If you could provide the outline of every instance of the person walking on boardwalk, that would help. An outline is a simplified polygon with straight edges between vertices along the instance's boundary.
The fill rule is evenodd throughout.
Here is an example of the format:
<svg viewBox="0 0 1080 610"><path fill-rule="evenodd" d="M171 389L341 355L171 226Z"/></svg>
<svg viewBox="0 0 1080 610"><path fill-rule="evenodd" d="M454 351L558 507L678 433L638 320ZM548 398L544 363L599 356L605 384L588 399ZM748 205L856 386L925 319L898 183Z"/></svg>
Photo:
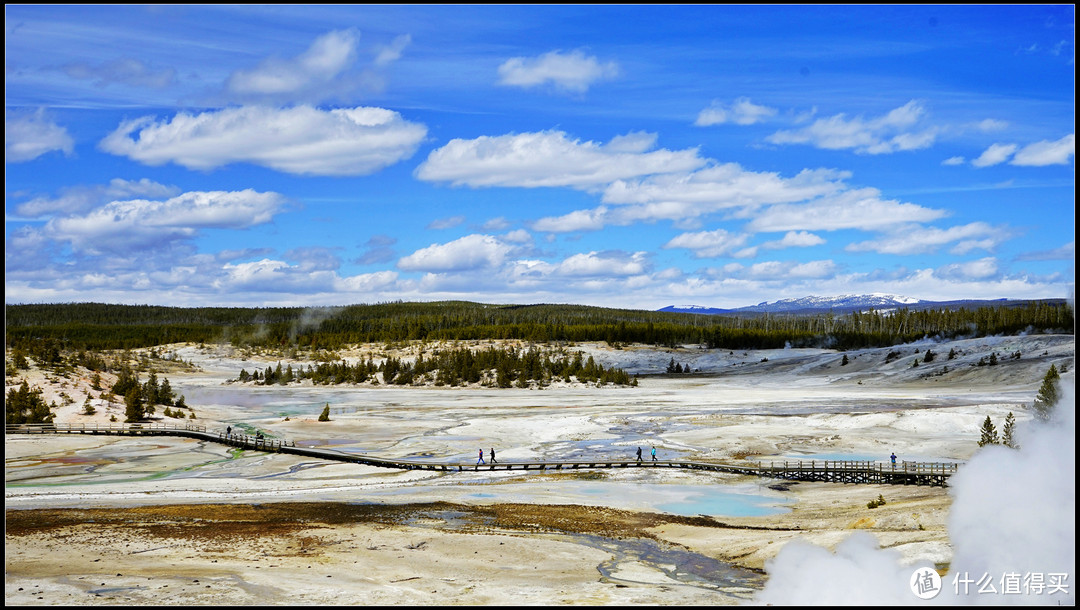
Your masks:
<svg viewBox="0 0 1080 610"><path fill-rule="evenodd" d="M893 452L890 457L892 466L895 469L897 456L896 457L895 452Z"/></svg>
<svg viewBox="0 0 1080 610"><path fill-rule="evenodd" d="M489 453L490 457L490 462L493 464L497 463L496 461L494 448L491 448Z"/></svg>
<svg viewBox="0 0 1080 610"><path fill-rule="evenodd" d="M478 465L487 463L484 460L483 455L483 451L481 448L479 451L479 456L477 464Z"/></svg>
<svg viewBox="0 0 1080 610"><path fill-rule="evenodd" d="M642 451L641 446L637 447L637 454L636 459L637 463L641 463L642 461Z"/></svg>
<svg viewBox="0 0 1080 610"><path fill-rule="evenodd" d="M652 461L657 461L656 453L656 449L655 446L652 446L652 450L651 453L652 457Z"/></svg>
<svg viewBox="0 0 1080 610"><path fill-rule="evenodd" d="M226 435L227 439L229 437L231 437L231 426L227 426Z"/></svg>

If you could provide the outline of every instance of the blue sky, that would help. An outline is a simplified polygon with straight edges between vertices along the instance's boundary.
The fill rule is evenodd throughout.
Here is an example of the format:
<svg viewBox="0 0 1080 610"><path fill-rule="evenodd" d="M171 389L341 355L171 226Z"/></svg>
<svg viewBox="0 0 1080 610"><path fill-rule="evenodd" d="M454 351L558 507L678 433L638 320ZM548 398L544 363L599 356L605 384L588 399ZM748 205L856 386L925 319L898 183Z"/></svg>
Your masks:
<svg viewBox="0 0 1080 610"><path fill-rule="evenodd" d="M1075 152L1074 6L408 6L182 6L6 5L5 303L95 302L189 306L303 306L454 299L491 303L570 303L639 309L678 305L736 307L787 298L884 292L928 300L1072 297L1074 290Z"/></svg>

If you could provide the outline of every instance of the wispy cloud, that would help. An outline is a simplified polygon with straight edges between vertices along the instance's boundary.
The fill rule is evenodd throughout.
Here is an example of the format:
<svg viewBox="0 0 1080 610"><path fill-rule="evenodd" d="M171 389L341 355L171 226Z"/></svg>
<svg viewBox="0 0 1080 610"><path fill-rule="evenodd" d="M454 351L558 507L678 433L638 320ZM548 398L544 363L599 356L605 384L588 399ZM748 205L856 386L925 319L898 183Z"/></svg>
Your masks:
<svg viewBox="0 0 1080 610"><path fill-rule="evenodd" d="M284 253L283 257L296 263L299 270L306 272L328 271L337 270L341 265L342 261L337 252L338 248L331 248L320 246L312 246L290 249Z"/></svg>
<svg viewBox="0 0 1080 610"><path fill-rule="evenodd" d="M24 217L37 217L54 214L73 214L85 212L109 202L133 198L163 198L175 196L180 193L179 187L163 185L145 178L137 181L131 181L117 178L112 180L106 185L84 185L60 188L56 197L42 196L36 197L16 207L17 213Z"/></svg>
<svg viewBox="0 0 1080 610"><path fill-rule="evenodd" d="M1075 260L1075 241L1070 242L1058 248L1047 250L1043 250L1024 253L1016 257L1018 261L1058 260Z"/></svg>
<svg viewBox="0 0 1080 610"><path fill-rule="evenodd" d="M5 110L5 163L30 161L52 151L62 151L66 156L74 153L74 141L66 129L53 122L47 115L45 110L42 108L32 113L19 113Z"/></svg>
<svg viewBox="0 0 1080 610"><path fill-rule="evenodd" d="M782 279L800 279L823 278L835 275L837 269L834 262L827 260L805 262L791 261L767 261L751 265L745 269L745 275L751 278L760 278L773 280Z"/></svg>
<svg viewBox="0 0 1080 610"><path fill-rule="evenodd" d="M994 119L985 119L975 125L975 128L980 131L987 132L1000 131L1007 128L1009 126L1008 122Z"/></svg>
<svg viewBox="0 0 1080 610"><path fill-rule="evenodd" d="M777 114L777 110L769 107L752 103L748 97L739 97L731 104L724 104L717 100L713 101L710 106L700 112L694 124L698 126L709 126L731 122L740 125L749 125L761 122Z"/></svg>
<svg viewBox="0 0 1080 610"><path fill-rule="evenodd" d="M1013 144L992 144L977 158L971 162L972 165L979 168L993 166L1004 162L1017 150L1017 145Z"/></svg>
<svg viewBox="0 0 1080 610"><path fill-rule="evenodd" d="M1021 147L1013 143L996 143L991 145L977 158L972 161L973 166L981 168L1000 164L1007 161L1010 165L1019 166L1033 166L1068 165L1074 156L1075 149L1074 134L1070 134L1054 141L1044 140Z"/></svg>
<svg viewBox="0 0 1080 610"><path fill-rule="evenodd" d="M857 153L874 155L927 148L933 144L937 136L937 128L914 129L927 113L920 101L912 100L903 106L895 109L882 116L868 119L860 116L849 119L845 114L838 114L829 118L817 120L807 127L796 130L781 130L767 137L766 141L777 145L798 144L808 144L818 148L834 150L852 149Z"/></svg>
<svg viewBox="0 0 1080 610"><path fill-rule="evenodd" d="M411 43L411 36L407 34L397 36L390 44L387 44L380 47L374 61L375 65L381 67L389 64L400 59L404 51Z"/></svg>
<svg viewBox="0 0 1080 610"><path fill-rule="evenodd" d="M375 107L343 108L325 111L308 106L301 106L284 109L255 106L234 108L195 114L179 113L170 120L160 121L148 116L124 122L98 144L102 150L154 166L172 162L191 169L206 170L237 162L247 162L292 174L330 176L367 175L412 156L427 133L426 126L404 120L397 112Z"/></svg>
<svg viewBox="0 0 1080 610"><path fill-rule="evenodd" d="M1067 165L1073 157L1075 152L1074 134L1070 134L1054 142L1045 140L1028 145L1020 149L1009 164L1021 166Z"/></svg>
<svg viewBox="0 0 1080 610"><path fill-rule="evenodd" d="M849 244L845 249L854 252L865 252L869 251L886 254L904 255L934 252L947 244L955 244L951 250L952 254L961 255L977 249L991 251L1011 236L1007 229L992 226L983 222L975 222L943 229L908 225L899 225L891 228L888 234L878 239Z"/></svg>
<svg viewBox="0 0 1080 610"><path fill-rule="evenodd" d="M60 68L64 73L73 78L94 81L95 86L104 87L117 84L134 87L142 87L156 89L163 89L176 84L176 70L172 68L153 68L142 61L134 58L119 58L114 60L95 65L84 62L71 62L64 65Z"/></svg>
<svg viewBox="0 0 1080 610"><path fill-rule="evenodd" d="M433 220L427 225L426 229L442 230L455 227L461 224L465 221L465 217L461 215L456 215L451 217Z"/></svg>
<svg viewBox="0 0 1080 610"><path fill-rule="evenodd" d="M392 246L397 243L397 239L387 235L378 234L372 237L364 245L365 249L359 257L353 261L362 265L384 263L392 261L397 256Z"/></svg>
<svg viewBox="0 0 1080 610"><path fill-rule="evenodd" d="M597 81L612 78L619 74L618 64L612 61L602 62L594 56L588 56L578 49L569 53L558 51L552 51L533 58L517 57L507 60L498 67L499 84L524 88L529 88L545 85L552 85L556 90L583 93Z"/></svg>
<svg viewBox="0 0 1080 610"><path fill-rule="evenodd" d="M356 63L356 50L359 34L353 29L332 31L318 37L306 51L293 58L268 57L253 69L237 70L230 75L225 86L229 94L243 99L289 101L320 101L341 87L342 76Z"/></svg>

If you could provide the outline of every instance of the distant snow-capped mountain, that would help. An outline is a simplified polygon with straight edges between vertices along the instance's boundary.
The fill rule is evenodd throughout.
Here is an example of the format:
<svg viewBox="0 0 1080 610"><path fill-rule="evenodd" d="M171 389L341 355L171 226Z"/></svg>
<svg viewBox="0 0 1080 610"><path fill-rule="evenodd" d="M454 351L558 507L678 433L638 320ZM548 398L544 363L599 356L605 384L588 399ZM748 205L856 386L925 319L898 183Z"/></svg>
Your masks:
<svg viewBox="0 0 1080 610"><path fill-rule="evenodd" d="M835 310L844 311L872 308L876 309L925 304L930 302L914 298L896 295L875 293L864 295L847 295L831 297L810 296L806 297L780 300L773 302L763 302L756 305L730 309L723 309L694 305L670 306L658 310L672 312L708 314L735 313L751 313Z"/></svg>
<svg viewBox="0 0 1080 610"><path fill-rule="evenodd" d="M895 307L925 303L922 300L903 296L876 293L865 295L847 295L832 297L823 297L811 296L800 298L779 300L771 303L764 302L754 306L739 308L738 311L768 311L772 312L814 309L838 309Z"/></svg>

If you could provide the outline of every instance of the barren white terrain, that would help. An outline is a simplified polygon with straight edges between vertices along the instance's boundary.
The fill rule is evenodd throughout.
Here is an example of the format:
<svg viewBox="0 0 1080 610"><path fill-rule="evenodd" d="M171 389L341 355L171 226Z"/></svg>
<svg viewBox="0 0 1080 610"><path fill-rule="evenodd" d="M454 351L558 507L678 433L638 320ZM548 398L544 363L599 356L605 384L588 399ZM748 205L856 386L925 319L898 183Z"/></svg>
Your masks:
<svg viewBox="0 0 1080 610"><path fill-rule="evenodd" d="M856 530L868 532L905 565L930 564L945 573L955 557L949 530L949 488L787 482L705 472L642 468L565 473L400 471L272 453L238 451L220 444L165 437L10 435L5 438L6 515L42 515L6 533L6 604L64 604L734 604L752 601L768 582L770 561L793 539L834 549ZM1032 402L1051 363L1073 384L1074 336L1032 335L933 342L842 352L820 349L748 351L577 344L566 349L584 351L602 365L640 375L637 388L558 381L544 387L519 388L408 386L258 386L234 382L240 370L310 363L220 346L173 345L156 348L169 359L152 361L197 417L180 420L156 414L156 421L255 431L304 445L372 455L468 464L495 449L498 460L553 460L642 454L707 461L864 460L886 462L893 451L901 461L968 462L979 449L980 426L988 415L999 429L1010 412L1022 428L1030 424ZM123 403L101 399L85 373L64 378L33 368L7 380L8 390L25 379L57 404L57 423L123 421ZM408 357L445 346L427 344L358 346L337 358ZM89 511L80 522L51 519L50 509L103 509L125 516L123 523ZM319 503L373 511L342 520L320 518ZM296 519L262 519L251 507L279 506L291 509ZM672 358L690 373L663 375ZM887 502L876 509L866 505L879 495ZM328 404L332 421L316 421ZM96 414L83 414L88 394Z"/></svg>

